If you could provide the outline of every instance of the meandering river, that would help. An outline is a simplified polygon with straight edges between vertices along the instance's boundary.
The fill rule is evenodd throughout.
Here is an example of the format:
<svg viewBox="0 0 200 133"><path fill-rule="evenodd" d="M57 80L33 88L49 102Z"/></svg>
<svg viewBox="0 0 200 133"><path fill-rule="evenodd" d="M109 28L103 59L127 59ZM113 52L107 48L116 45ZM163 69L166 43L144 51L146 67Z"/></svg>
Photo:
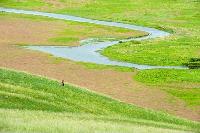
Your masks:
<svg viewBox="0 0 200 133"><path fill-rule="evenodd" d="M74 61L85 62L95 63L97 64L112 65L130 67L140 69L154 69L158 68L179 69L187 69L187 67L183 66L155 66L138 64L134 63L130 63L119 61L110 60L110 59L100 54L99 51L109 46L111 46L119 43L119 41L96 41L93 39L86 39L88 40L83 40L80 42L84 42L84 45L77 46L73 47L65 46L26 46L25 48L29 49L36 50L48 53L58 57L66 58ZM157 29L140 26L138 26L130 24L126 24L115 22L109 22L105 21L95 20L79 17L68 15L59 14L42 12L34 11L30 11L15 9L4 8L0 7L0 11L4 12L21 14L34 15L43 16L58 19L66 20L71 21L82 22L101 25L108 26L118 27L132 30L136 30L143 31L149 33L149 35L143 37L135 38L120 40L120 42L125 42L133 40L141 41L143 40L169 36L170 34L164 31L158 30Z"/></svg>

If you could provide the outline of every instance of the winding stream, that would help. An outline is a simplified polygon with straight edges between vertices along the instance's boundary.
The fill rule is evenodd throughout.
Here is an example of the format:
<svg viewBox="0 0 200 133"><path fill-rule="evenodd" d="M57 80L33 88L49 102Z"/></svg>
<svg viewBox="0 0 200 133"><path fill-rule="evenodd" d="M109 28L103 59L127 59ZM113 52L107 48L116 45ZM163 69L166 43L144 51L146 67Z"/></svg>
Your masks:
<svg viewBox="0 0 200 133"><path fill-rule="evenodd" d="M179 69L187 69L187 67L183 66L157 66L143 65L111 60L97 52L109 46L111 46L119 43L119 41L103 41L105 42L96 41L89 39L87 40L83 40L84 44L84 45L74 47L64 46L26 46L25 48L44 52L49 53L57 57L60 57L69 59L75 61L85 62L89 62L98 64L111 65L130 67L136 68L139 69L153 69L158 68ZM15 9L3 8L0 7L0 11L4 12L22 14L35 15L48 17L52 18L65 20L95 24L109 26L124 28L132 30L136 30L143 31L149 33L149 35L144 37L128 39L120 40L120 42L125 42L133 40L141 41L142 40L155 38L160 37L165 37L170 35L169 33L152 28L150 28L139 26L114 22L110 22L95 20L79 17L68 15L57 14L53 13L49 13L34 11L28 11Z"/></svg>

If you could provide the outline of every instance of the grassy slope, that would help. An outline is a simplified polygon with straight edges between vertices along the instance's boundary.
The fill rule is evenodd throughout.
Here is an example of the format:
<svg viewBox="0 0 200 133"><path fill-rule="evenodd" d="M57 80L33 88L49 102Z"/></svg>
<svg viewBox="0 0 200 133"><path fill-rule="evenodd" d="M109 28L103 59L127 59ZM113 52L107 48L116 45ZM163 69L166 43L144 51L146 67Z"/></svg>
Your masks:
<svg viewBox="0 0 200 133"><path fill-rule="evenodd" d="M135 119L135 121L124 120L119 118L115 119L104 117L97 117L89 115L82 114L60 113L47 112L43 111L12 110L8 110L0 109L0 114L1 116L0 121L1 123L2 131L9 131L13 133L37 132L54 133L58 133L56 132L62 133L66 132L75 133L93 133L94 131L98 133L106 132L107 133L111 133L115 132L120 133L130 133L134 132L141 133L161 133L159 132L166 133L188 133L188 131L174 130L174 129L158 127L142 124L143 123L147 123L152 124L147 121ZM170 126L176 128L176 126L172 125ZM167 124L162 124L165 125Z"/></svg>
<svg viewBox="0 0 200 133"><path fill-rule="evenodd" d="M103 54L110 57L114 59L122 60L131 62L135 62L140 64L163 65L181 65L186 62L192 57L200 57L199 51L200 43L199 45L200 40L199 35L200 31L199 22L200 24L199 14L198 10L200 7L199 1L187 0L178 0L174 1L168 0L163 1L159 0L108 0L98 0L94 1L88 0L81 1L67 0L57 1L63 6L57 6L54 4L44 0L22 0L20 3L15 0L5 0L0 2L0 6L19 8L31 9L70 14L92 18L108 20L129 23L147 26L165 30L170 32L174 34L173 36L165 40L161 39L157 39L156 41L147 41L140 44L130 42L114 46L105 50Z"/></svg>
<svg viewBox="0 0 200 133"><path fill-rule="evenodd" d="M200 104L200 79L199 70L172 70L156 69L154 70L147 70L141 71L136 75L135 79L141 82L143 82L147 84L153 86L151 85L156 86L164 90L170 94L175 96L183 100L191 107L195 108L199 110Z"/></svg>
<svg viewBox="0 0 200 133"><path fill-rule="evenodd" d="M54 120L57 119L56 122L61 121L61 123L66 123L63 121L59 119L61 119L60 115L66 119L71 115L70 119L76 119L70 122L75 124L80 123L76 120L83 115L88 118L80 118L87 121L88 119L98 123L99 119L103 121L107 122L111 121L111 125L115 122L116 127L126 125L124 129L129 129L131 124L133 124L137 127L135 124L146 125L155 127L184 129L196 131L199 129L200 125L199 123L181 119L161 112L156 112L120 102L88 91L68 84L64 87L61 86L59 82L23 73L2 69L0 69L0 93L1 97L0 104L1 112L0 110L2 124L1 126L1 130L10 131L14 130L18 131L39 130L46 129L49 124ZM29 120L32 123L39 121L45 126L42 128L40 124L38 125L26 125L30 128L23 128ZM21 122L21 124L13 122L17 120ZM41 118L36 115L41 115ZM14 109L20 109L18 111ZM38 113L34 111L40 111ZM48 117L46 119L46 113ZM44 120L42 122L39 120Z"/></svg>

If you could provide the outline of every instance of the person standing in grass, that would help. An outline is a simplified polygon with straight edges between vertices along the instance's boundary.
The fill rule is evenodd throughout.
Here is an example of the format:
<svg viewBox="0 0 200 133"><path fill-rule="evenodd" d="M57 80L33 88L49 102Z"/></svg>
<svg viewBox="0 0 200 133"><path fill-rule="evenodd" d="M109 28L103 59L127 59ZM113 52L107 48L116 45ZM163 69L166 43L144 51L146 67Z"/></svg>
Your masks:
<svg viewBox="0 0 200 133"><path fill-rule="evenodd" d="M63 87L65 84L63 79L61 83Z"/></svg>

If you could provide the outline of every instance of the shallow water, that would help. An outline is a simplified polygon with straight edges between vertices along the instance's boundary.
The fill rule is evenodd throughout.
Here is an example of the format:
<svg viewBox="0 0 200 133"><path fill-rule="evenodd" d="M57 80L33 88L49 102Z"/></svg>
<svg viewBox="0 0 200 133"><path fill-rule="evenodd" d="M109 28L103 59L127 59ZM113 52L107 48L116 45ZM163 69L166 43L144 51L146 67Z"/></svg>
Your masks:
<svg viewBox="0 0 200 133"><path fill-rule="evenodd" d="M132 63L128 63L119 61L115 61L111 60L106 57L101 55L98 51L99 51L109 46L111 46L119 43L119 41L104 41L105 42L91 41L85 40L83 45L74 47L62 46L26 46L25 48L44 52L49 53L57 57L60 57L69 59L75 61L85 62L89 62L98 64L111 65L130 67L133 67L139 69L150 69L161 68L186 69L186 67L182 66L159 66L141 65ZM150 28L139 26L133 25L114 22L110 22L95 20L78 17L75 16L58 14L41 12L35 11L28 11L15 9L1 8L0 7L0 11L12 13L23 14L35 15L42 16L59 19L80 22L85 22L89 23L102 25L109 26L124 28L132 30L136 30L143 31L149 33L149 35L144 37L136 38L121 40L120 41L125 42L133 40L141 41L142 40L155 38L160 37L165 37L170 35L169 33L152 28Z"/></svg>

